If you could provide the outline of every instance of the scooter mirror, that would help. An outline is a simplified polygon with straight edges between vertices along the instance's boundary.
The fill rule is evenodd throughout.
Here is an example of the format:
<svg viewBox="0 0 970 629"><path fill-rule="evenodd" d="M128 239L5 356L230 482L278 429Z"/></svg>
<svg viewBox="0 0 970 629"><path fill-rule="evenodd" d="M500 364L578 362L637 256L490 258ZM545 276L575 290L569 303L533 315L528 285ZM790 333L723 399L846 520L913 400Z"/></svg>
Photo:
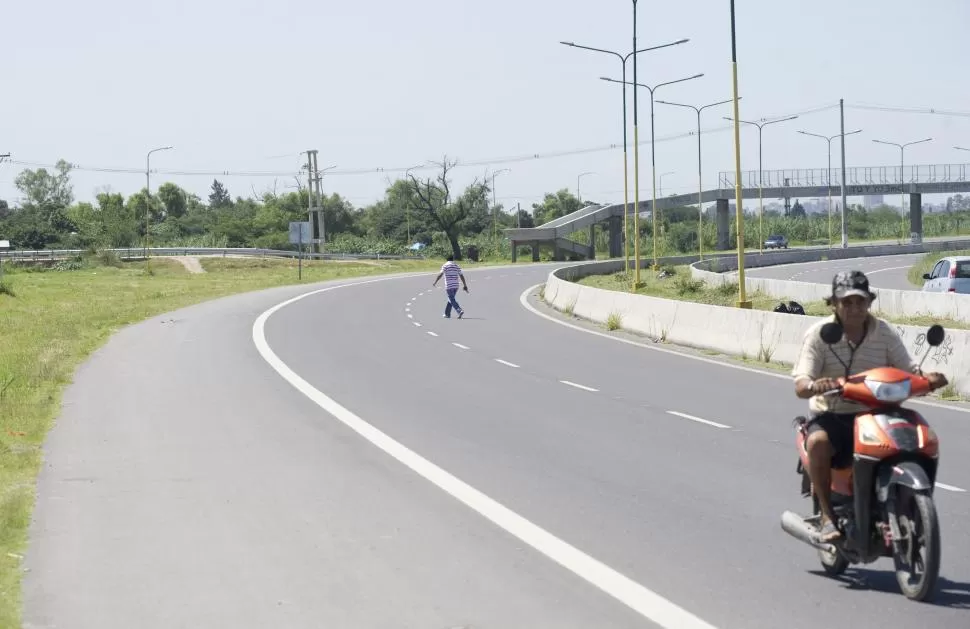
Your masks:
<svg viewBox="0 0 970 629"><path fill-rule="evenodd" d="M833 345L841 340L844 332L843 328L839 323L833 322L828 322L821 327L820 334L822 340L829 345Z"/></svg>
<svg viewBox="0 0 970 629"><path fill-rule="evenodd" d="M928 329L926 336L927 343L931 346L938 346L943 343L945 336L944 328L938 324L934 324Z"/></svg>

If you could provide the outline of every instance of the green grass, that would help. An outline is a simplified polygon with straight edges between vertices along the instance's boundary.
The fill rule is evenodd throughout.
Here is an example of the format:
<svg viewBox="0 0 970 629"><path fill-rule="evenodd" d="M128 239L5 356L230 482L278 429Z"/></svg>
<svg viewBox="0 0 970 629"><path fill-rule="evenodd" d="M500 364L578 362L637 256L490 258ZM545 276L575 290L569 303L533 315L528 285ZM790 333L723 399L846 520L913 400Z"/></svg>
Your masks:
<svg viewBox="0 0 970 629"><path fill-rule="evenodd" d="M693 279L688 265L662 267L660 272L641 270L641 286L636 290L636 294L713 305L734 307L738 297L738 284L733 283L716 286L707 285L704 281ZM632 275L623 271L614 274L589 276L578 280L579 284L603 289L632 292ZM903 317L887 317L880 315L890 322L906 325L926 326L936 323L952 329L970 329L970 323L966 322L929 316ZM752 309L770 311L781 302L787 303L789 298L771 296L759 291L747 294L746 298L752 302ZM820 301L801 303L808 316L825 316L831 313L830 308ZM673 274L661 279L660 274L665 271Z"/></svg>
<svg viewBox="0 0 970 629"><path fill-rule="evenodd" d="M3 287L0 291L0 494L0 627L20 627L22 558L34 499L35 481L41 459L41 446L59 411L62 393L78 365L119 328L155 315L221 296L289 284L297 284L297 261L275 259L201 258L205 274L190 274L177 262L161 258L127 264L108 254L59 263L55 268L4 266ZM400 272L437 271L441 261L303 262L303 283ZM465 262L466 269L477 265Z"/></svg>
<svg viewBox="0 0 970 629"><path fill-rule="evenodd" d="M925 281L922 276L931 272L937 261L944 257L955 256L970 256L970 250L959 250L955 251L932 252L927 254L914 265L909 270L907 274L908 281L915 286L922 287Z"/></svg>

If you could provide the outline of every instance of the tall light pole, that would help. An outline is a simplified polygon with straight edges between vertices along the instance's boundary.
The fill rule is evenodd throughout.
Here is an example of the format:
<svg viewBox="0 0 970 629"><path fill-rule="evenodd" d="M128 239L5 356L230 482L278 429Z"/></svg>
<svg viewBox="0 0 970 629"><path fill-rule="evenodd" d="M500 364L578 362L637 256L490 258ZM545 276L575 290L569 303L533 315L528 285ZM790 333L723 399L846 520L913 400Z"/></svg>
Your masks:
<svg viewBox="0 0 970 629"><path fill-rule="evenodd" d="M904 151L907 146L927 142L932 140L932 138L924 138L924 139L903 144L896 143L874 139L873 142L883 144L894 146L900 149L900 175L901 197L901 226L902 230L901 239L905 239L905 203L904 164Z"/></svg>
<svg viewBox="0 0 970 629"><path fill-rule="evenodd" d="M505 168L506 169L501 169L492 173L492 190L493 212L493 239L497 241L497 209L495 187L495 180L496 176L505 172L511 172L511 169Z"/></svg>
<svg viewBox="0 0 970 629"><path fill-rule="evenodd" d="M580 182L582 177L597 173L591 171L587 171L582 173L577 176L577 197L580 202L582 202L582 199L580 191Z"/></svg>
<svg viewBox="0 0 970 629"><path fill-rule="evenodd" d="M832 201L831 178L831 142L833 139L854 134L861 132L861 128L844 134L838 134L829 137L805 131L799 130L798 133L808 136L817 137L826 140L828 145L828 164L826 180L827 180L828 200L828 223L829 243L830 249L832 246Z"/></svg>
<svg viewBox="0 0 970 629"><path fill-rule="evenodd" d="M702 193L703 186L702 181L701 158L701 112L707 108L732 102L730 100L726 100L708 104L698 107L691 105L661 100L656 100L657 103L688 108L696 111L697 121L698 161L698 237L699 259L703 260L703 216Z"/></svg>
<svg viewBox="0 0 970 629"><path fill-rule="evenodd" d="M152 149L146 154L146 223L145 246L145 254L146 260L149 256L150 234L150 216L151 212L150 208L151 200L150 175L150 158L152 153L160 151L169 150L173 148L172 146L165 146Z"/></svg>
<svg viewBox="0 0 970 629"><path fill-rule="evenodd" d="M623 125L623 135L624 185L624 206L623 219L625 262L625 270L629 272L630 261L629 242L629 234L627 218L629 205L628 185L627 128L626 63L629 58L640 53L686 43L690 39L683 39L669 43L637 50L635 49L636 35L636 24L635 1L634 3L634 51L624 55L613 51L581 45L571 42L559 42L563 45L612 55L617 57L621 62L623 82L622 97ZM638 195L634 220L636 229L638 230ZM639 264L636 273L636 281L639 282ZM636 242L639 243L639 232L636 231ZM636 145L634 154L638 154Z"/></svg>
<svg viewBox="0 0 970 629"><path fill-rule="evenodd" d="M763 233L763 203L762 192L763 182L762 159L762 130L764 126L791 120L799 117L795 115L784 118L765 122L751 122L743 120L739 120L739 122L752 125L758 127L759 149L759 253L763 253L763 246L764 242ZM734 120L729 117L723 117L727 120Z"/></svg>
<svg viewBox="0 0 970 629"><path fill-rule="evenodd" d="M752 303L746 299L744 256L743 214L741 179L740 141L739 108L738 103L739 99L738 92L735 11L735 0L730 0L731 47L732 61L733 105L734 121L735 169L735 183L737 234L737 247L739 282L739 295L738 308L752 309Z"/></svg>
<svg viewBox="0 0 970 629"><path fill-rule="evenodd" d="M970 148L966 148L957 146L952 147L957 150L967 151L970 152Z"/></svg>
<svg viewBox="0 0 970 629"><path fill-rule="evenodd" d="M411 237L410 212L410 192L405 200L406 219L407 229L407 235L408 247L412 246ZM424 166L426 162L409 167L405 171L405 181L406 183L410 171Z"/></svg>
<svg viewBox="0 0 970 629"><path fill-rule="evenodd" d="M704 73L700 73L690 76L658 84L652 87L647 85L637 83L635 79L632 84L636 87L642 87L648 89L650 93L651 113L651 150L652 172L652 196L651 215L653 227L653 271L659 268L657 257L657 218L656 201L657 183L655 153L654 112L654 97L655 91L661 87L703 77ZM613 82L620 82L606 77L601 77L602 80ZM638 269L639 267L639 256L638 258ZM636 89L633 94L636 96Z"/></svg>

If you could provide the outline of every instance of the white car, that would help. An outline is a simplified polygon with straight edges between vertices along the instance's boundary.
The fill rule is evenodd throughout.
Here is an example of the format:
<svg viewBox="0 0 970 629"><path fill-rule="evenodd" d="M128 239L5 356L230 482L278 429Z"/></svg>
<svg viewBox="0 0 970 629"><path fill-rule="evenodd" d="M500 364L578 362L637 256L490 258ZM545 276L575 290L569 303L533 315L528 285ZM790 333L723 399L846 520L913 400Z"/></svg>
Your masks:
<svg viewBox="0 0 970 629"><path fill-rule="evenodd" d="M926 292L946 292L964 294L970 294L970 256L954 256L943 258L937 261L932 271L923 275L924 283L922 290Z"/></svg>

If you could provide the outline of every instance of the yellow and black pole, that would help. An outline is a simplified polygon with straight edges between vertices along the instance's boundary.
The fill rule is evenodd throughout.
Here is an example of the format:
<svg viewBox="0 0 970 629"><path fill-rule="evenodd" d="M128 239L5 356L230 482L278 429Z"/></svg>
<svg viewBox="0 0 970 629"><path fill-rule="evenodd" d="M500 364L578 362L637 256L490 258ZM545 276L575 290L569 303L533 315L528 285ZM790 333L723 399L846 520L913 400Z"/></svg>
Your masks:
<svg viewBox="0 0 970 629"><path fill-rule="evenodd" d="M739 292L737 307L751 309L752 303L746 297L744 259L744 229L741 178L740 139L740 130L738 96L737 59L736 47L735 0L730 0L731 26L732 73L733 91L735 166L735 185L736 207L738 272Z"/></svg>

